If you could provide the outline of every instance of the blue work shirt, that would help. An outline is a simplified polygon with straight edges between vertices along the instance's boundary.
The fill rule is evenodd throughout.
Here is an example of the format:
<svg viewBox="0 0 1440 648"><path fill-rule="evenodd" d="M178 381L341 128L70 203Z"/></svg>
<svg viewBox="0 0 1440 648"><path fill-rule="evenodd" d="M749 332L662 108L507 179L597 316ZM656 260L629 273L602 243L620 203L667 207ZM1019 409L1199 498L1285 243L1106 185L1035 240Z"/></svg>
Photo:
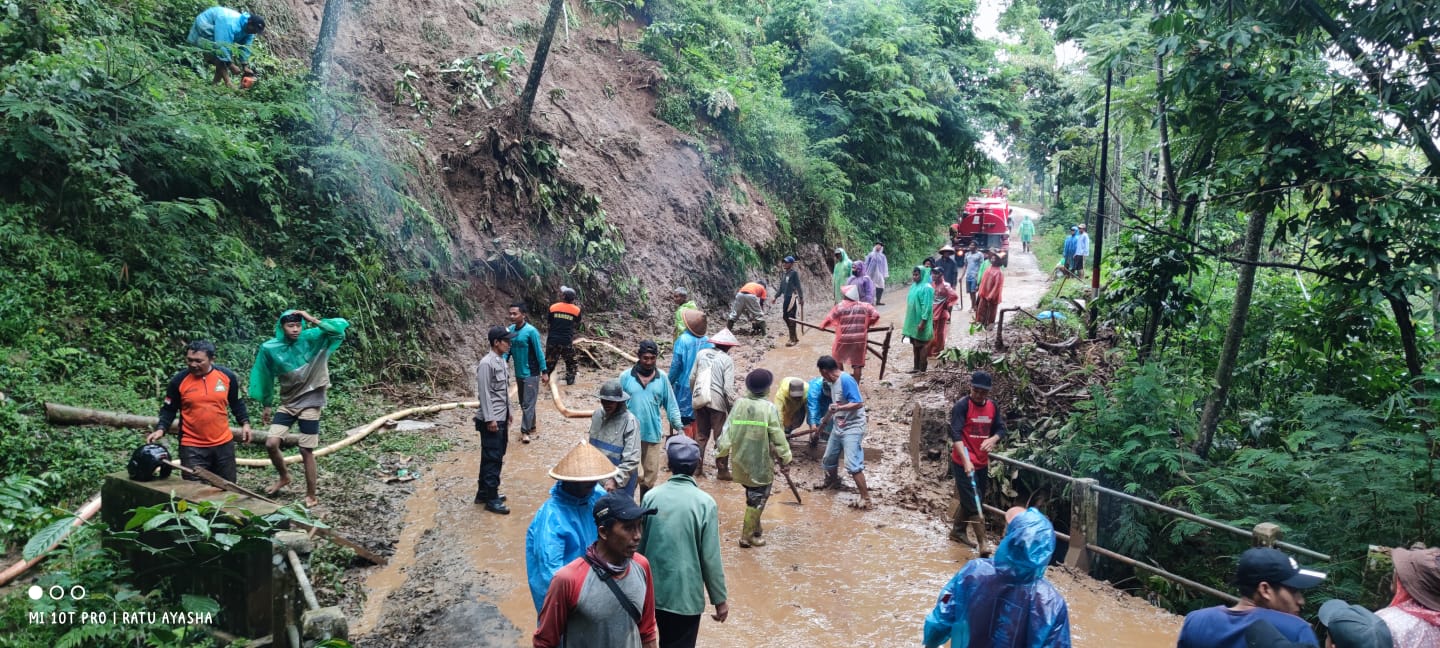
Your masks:
<svg viewBox="0 0 1440 648"><path fill-rule="evenodd" d="M674 392L670 385L667 374L657 368L656 374L648 384L643 386L638 378L633 376L633 367L621 373L619 380L621 387L630 397L626 405L639 424L641 442L658 443L662 440L662 427L661 412L663 411L673 430L678 430L683 427Z"/></svg>
<svg viewBox="0 0 1440 648"><path fill-rule="evenodd" d="M1193 611L1185 617L1177 643L1177 648L1246 648L1245 630L1252 624L1260 620L1268 621L1284 636L1292 642L1320 645L1310 625L1299 617L1279 611L1261 608L1254 608L1243 611L1234 611L1222 605Z"/></svg>

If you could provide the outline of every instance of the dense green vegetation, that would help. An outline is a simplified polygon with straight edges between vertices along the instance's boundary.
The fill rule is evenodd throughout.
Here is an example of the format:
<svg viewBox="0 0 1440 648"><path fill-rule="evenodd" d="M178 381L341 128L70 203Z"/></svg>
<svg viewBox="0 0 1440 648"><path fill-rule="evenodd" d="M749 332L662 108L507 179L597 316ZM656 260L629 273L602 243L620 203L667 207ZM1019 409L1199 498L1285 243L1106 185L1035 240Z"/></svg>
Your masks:
<svg viewBox="0 0 1440 648"><path fill-rule="evenodd" d="M1421 5L1357 6L1320 0L1200 6L1041 2L1013 3L1004 22L1017 34L1050 28L1060 39L1074 39L1088 54L1084 64L1060 71L1045 57L1023 58L1025 127L1016 132L1011 173L1046 191L1059 218L1106 229L1109 280L1097 304L1102 323L1118 332L1129 360L1115 380L1096 386L1052 442L1033 441L1023 451L1040 462L1247 528L1260 520L1281 523L1289 540L1334 555L1332 583L1321 597L1339 595L1383 605L1385 582L1361 580L1366 546L1440 542L1440 441L1433 404L1437 391L1436 301L1440 258L1440 156L1434 136L1440 75L1432 45L1436 25L1423 21ZM1105 544L1184 573L1204 574L1222 590L1227 568L1214 557L1236 552L1243 542L1117 503ZM1110 174L1097 178L1106 75L1112 79ZM1180 609L1205 602L1186 591L1160 587L1155 594ZM1096 217L1098 187L1104 187L1108 209Z"/></svg>
<svg viewBox="0 0 1440 648"><path fill-rule="evenodd" d="M182 366L180 349L190 339L212 339L219 347L218 361L245 375L257 344L272 333L276 314L291 306L352 320L352 334L331 368L340 389L329 413L334 426L369 418L384 403L352 396L373 380L403 380L425 358L419 336L437 294L448 294L436 273L447 264L449 235L406 187L411 180L359 126L365 117L361 102L320 91L301 62L271 56L260 39L256 59L264 80L249 92L213 85L196 52L176 37L207 4L181 0L126 2L17 0L0 4L6 16L0 29L0 394L0 548L7 552L98 489L101 475L116 470L140 439L133 431L51 428L42 421L45 400L136 413L155 412L165 381ZM116 589L111 577L121 575L92 542L96 531L88 531L67 544L46 579L72 579L89 587L98 606L113 596L116 610L142 605L137 593ZM3 610L7 628L24 609L18 603ZM169 645L164 634L150 634L146 645ZM98 638L75 635L69 640L92 646ZM36 645L32 632L12 645Z"/></svg>
<svg viewBox="0 0 1440 648"><path fill-rule="evenodd" d="M713 160L720 180L739 170L779 201L772 201L787 236L775 242L772 257L790 252L796 236L826 244L844 240L865 251L874 240L883 240L902 259L927 251L968 193L986 179L993 163L978 148L984 132L1005 125L1006 79L994 73L994 45L977 39L969 26L974 4L963 0L746 1L717 3L694 0L656 0L644 3L639 12L648 23L639 47L664 65L667 74L657 111L660 117L686 131L720 142L724 154Z"/></svg>

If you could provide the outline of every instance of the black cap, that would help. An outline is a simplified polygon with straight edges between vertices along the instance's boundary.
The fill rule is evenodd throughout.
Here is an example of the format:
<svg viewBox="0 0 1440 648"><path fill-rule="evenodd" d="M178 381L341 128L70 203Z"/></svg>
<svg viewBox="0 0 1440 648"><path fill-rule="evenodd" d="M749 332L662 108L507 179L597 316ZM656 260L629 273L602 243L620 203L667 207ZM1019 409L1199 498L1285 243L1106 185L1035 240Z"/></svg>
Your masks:
<svg viewBox="0 0 1440 648"><path fill-rule="evenodd" d="M1326 574L1302 568L1293 558L1278 550L1266 547L1248 549L1241 555L1233 581L1234 585L1254 587L1264 582L1296 589L1308 589L1321 584L1326 578Z"/></svg>
<svg viewBox="0 0 1440 648"><path fill-rule="evenodd" d="M516 335L503 326L492 326L488 332L488 339L490 344L494 344L496 341L503 340L512 340Z"/></svg>
<svg viewBox="0 0 1440 648"><path fill-rule="evenodd" d="M592 511L597 526L603 526L612 521L632 521L647 515L652 515L658 512L656 508L643 509L633 499L622 491L614 491L602 496L594 505Z"/></svg>
<svg viewBox="0 0 1440 648"><path fill-rule="evenodd" d="M982 371L976 371L972 374L971 381L971 386L974 388L989 390L993 387L992 377L988 372Z"/></svg>
<svg viewBox="0 0 1440 648"><path fill-rule="evenodd" d="M642 355L648 353L659 355L659 350L658 346L654 341L648 340L642 340L638 346L638 355Z"/></svg>
<svg viewBox="0 0 1440 648"><path fill-rule="evenodd" d="M783 262L788 263L796 263L796 258L792 255L787 255L783 260Z"/></svg>
<svg viewBox="0 0 1440 648"><path fill-rule="evenodd" d="M745 383L748 390L753 393L763 393L769 388L773 381L773 373L767 370L762 368L753 370L746 376Z"/></svg>
<svg viewBox="0 0 1440 648"><path fill-rule="evenodd" d="M263 33L267 25L264 16L253 14L248 17L245 25L243 29L249 33L256 34Z"/></svg>

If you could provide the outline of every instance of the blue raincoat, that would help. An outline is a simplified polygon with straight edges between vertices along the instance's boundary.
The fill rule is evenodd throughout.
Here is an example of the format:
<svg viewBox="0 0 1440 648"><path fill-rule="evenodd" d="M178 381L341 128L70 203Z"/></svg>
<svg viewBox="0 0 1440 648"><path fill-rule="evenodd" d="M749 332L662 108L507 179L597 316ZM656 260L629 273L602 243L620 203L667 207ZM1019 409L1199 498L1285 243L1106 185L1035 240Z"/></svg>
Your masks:
<svg viewBox="0 0 1440 648"><path fill-rule="evenodd" d="M668 372L668 376L680 415L685 418L694 418L690 380L695 365L696 357L699 351L713 346L706 337L696 337L687 329L675 340L672 351L672 362Z"/></svg>
<svg viewBox="0 0 1440 648"><path fill-rule="evenodd" d="M187 37L187 41L193 45L212 48L212 52L219 61L232 62L231 45L236 47L235 55L241 63L247 62L251 55L250 47L255 35L244 33L244 26L250 17L250 13L243 13L226 7L216 6L208 9L197 16Z"/></svg>
<svg viewBox="0 0 1440 648"><path fill-rule="evenodd" d="M951 648L1071 648L1068 607L1060 592L1042 578L1055 549L1055 538L1052 523L1033 507L1014 519L1009 525L993 559L972 559L943 588L935 607L926 617L924 627L924 646L934 648L950 641Z"/></svg>
<svg viewBox="0 0 1440 648"><path fill-rule="evenodd" d="M1078 229L1072 228L1072 232L1064 240L1062 252L1063 257L1062 261L1064 261L1068 267L1069 262L1076 253L1078 240L1077 235Z"/></svg>
<svg viewBox="0 0 1440 648"><path fill-rule="evenodd" d="M564 491L558 481L550 490L550 497L538 509L527 531L525 545L527 578L531 595L538 615L554 574L562 567L584 554L588 546L596 540L598 535L593 515L593 504L607 492L598 484L587 499L577 498Z"/></svg>

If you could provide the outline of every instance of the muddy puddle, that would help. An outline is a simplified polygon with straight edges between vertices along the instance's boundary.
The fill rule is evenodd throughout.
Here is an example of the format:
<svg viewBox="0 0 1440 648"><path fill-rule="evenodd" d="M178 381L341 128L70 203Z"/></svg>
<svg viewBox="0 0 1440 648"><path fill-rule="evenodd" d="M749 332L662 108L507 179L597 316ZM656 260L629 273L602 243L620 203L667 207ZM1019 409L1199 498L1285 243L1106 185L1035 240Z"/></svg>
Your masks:
<svg viewBox="0 0 1440 648"><path fill-rule="evenodd" d="M778 481L764 518L767 547L741 550L737 544L743 509L743 487L705 477L698 482L720 504L722 553L732 611L724 625L705 616L701 629L701 646L883 646L918 643L924 618L942 585L975 553L946 539L945 511L916 511L896 506L890 496L901 475L913 471L903 445L910 431L907 417L900 415L908 399L910 348L900 344L898 326L903 315L903 286L887 292L882 323L897 324L886 379L878 379L878 361L868 367L861 391L874 408L865 444L867 471L879 506L866 512L848 506L858 498L852 491L811 491L808 486L821 480L818 457L797 439L795 475L803 505ZM461 440L456 449L436 463L410 501L392 564L368 574L365 612L352 625L361 646L526 646L536 618L525 578L524 543L527 526L552 484L545 471L586 434L588 421L563 418L547 401L539 405L541 437L528 446L512 440L502 478L512 515L497 517L472 504L479 449L467 413L450 412L438 420L440 432ZM1074 646L1112 648L1173 645L1181 619L1083 576L1052 567L1049 578L1065 594L1070 607ZM830 335L810 331L795 348L776 344L784 325L772 321L769 340L746 335L735 354L740 374L761 365L778 376L813 377L815 359L829 349ZM1045 285L1030 256L1015 254L1006 302L1032 306ZM582 371L576 386L563 388L568 406L590 409L597 385L624 367L613 367L613 372ZM817 322L821 299L813 298L808 310ZM954 326L968 325L968 315L957 314Z"/></svg>

